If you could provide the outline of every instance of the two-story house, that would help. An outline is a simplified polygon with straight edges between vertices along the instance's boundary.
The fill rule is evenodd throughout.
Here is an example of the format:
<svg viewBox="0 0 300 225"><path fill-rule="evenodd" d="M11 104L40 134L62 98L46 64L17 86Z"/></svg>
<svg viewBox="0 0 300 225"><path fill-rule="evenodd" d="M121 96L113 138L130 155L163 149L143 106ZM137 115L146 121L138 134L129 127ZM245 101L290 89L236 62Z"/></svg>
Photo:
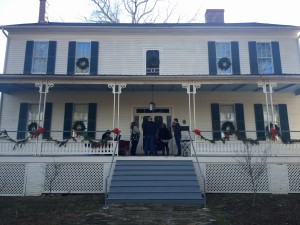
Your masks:
<svg viewBox="0 0 300 225"><path fill-rule="evenodd" d="M173 119L177 117L184 130L182 139L189 139L188 131L199 129L204 137L210 140L219 140L225 137L228 129L239 130L239 136L230 135L227 141L236 143L243 138L259 139L263 142L272 125L276 124L277 132L282 135L277 142L299 139L300 121L299 99L300 87L299 27L294 26L256 23L224 23L224 10L206 10L206 23L174 24L136 24L54 23L41 20L37 23L9 25L1 27L7 39L7 46L4 71L0 78L1 103L0 130L6 130L13 140L24 140L29 135L28 126L35 122L45 130L38 140L28 140L34 143L34 150L40 142L50 143L45 139L67 140L74 135L74 124L79 121L83 122L89 138L98 140L105 131L118 127L121 132L121 139L130 140L130 123L136 120L142 132L141 124L150 115L158 125L165 122L170 128ZM28 142L16 154L16 150L2 148L2 152L17 155L25 152L43 154L30 149ZM65 145L71 145L74 154L81 154L82 142L73 143L70 142ZM48 153L67 154L66 148L52 146ZM191 132L198 153L204 149L195 142L205 142ZM142 138L138 147L138 153L143 155ZM170 143L171 151L176 152L175 143Z"/></svg>

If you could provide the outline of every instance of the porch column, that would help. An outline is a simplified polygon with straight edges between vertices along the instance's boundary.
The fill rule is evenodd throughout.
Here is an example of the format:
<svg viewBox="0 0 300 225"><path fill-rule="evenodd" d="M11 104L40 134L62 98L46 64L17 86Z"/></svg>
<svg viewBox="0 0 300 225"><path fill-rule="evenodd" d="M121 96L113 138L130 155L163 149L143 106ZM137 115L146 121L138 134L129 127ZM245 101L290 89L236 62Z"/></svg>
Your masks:
<svg viewBox="0 0 300 225"><path fill-rule="evenodd" d="M273 92L273 88L277 86L277 84L275 83L269 83L263 82L265 83L258 83L258 87L264 88L263 89L263 91L265 95L266 100L267 116L267 122L268 130L270 130L270 123L272 120L273 127L275 124L273 104L272 94ZM271 110L271 115L272 117L270 122L269 113L269 109L268 94L269 94Z"/></svg>
<svg viewBox="0 0 300 225"><path fill-rule="evenodd" d="M113 107L113 124L112 128L115 128L116 111L116 107L117 109L117 126L119 129L119 123L120 105L120 98L121 90L126 87L126 84L122 83L117 84L113 83L115 84L108 84L108 87L111 88L112 88L112 92L114 96ZM117 106L116 105L116 93L117 95Z"/></svg>
<svg viewBox="0 0 300 225"><path fill-rule="evenodd" d="M39 98L39 108L38 113L39 115L38 120L38 124L39 126L43 126L44 122L45 113L46 103L47 95L49 91L49 88L53 87L55 85L52 83L45 82L47 83L35 83L35 86L39 88L40 97ZM41 104L43 104L43 112L41 118ZM43 103L42 102L42 97L43 99Z"/></svg>
<svg viewBox="0 0 300 225"><path fill-rule="evenodd" d="M196 90L201 87L201 84L189 83L187 84L182 84L182 87L186 89L187 89L188 98L189 104L189 112L190 128L190 132L193 124L193 128L196 129L196 104L195 100ZM192 122L192 117L191 100L191 94L193 94L193 105L192 103L193 111L193 120Z"/></svg>

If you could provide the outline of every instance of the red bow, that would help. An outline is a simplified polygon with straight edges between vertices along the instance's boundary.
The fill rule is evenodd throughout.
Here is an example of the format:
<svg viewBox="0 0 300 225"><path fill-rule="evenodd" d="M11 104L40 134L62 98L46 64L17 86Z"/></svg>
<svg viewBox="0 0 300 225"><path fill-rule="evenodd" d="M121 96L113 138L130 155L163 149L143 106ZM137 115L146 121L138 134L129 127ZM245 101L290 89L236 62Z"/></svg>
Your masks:
<svg viewBox="0 0 300 225"><path fill-rule="evenodd" d="M196 135L201 136L201 131L197 129L194 129L193 131Z"/></svg>
<svg viewBox="0 0 300 225"><path fill-rule="evenodd" d="M277 130L274 128L270 128L270 131L272 138L273 141L276 141Z"/></svg>
<svg viewBox="0 0 300 225"><path fill-rule="evenodd" d="M112 131L112 133L116 134L116 135L120 133L120 130L118 128L114 128Z"/></svg>

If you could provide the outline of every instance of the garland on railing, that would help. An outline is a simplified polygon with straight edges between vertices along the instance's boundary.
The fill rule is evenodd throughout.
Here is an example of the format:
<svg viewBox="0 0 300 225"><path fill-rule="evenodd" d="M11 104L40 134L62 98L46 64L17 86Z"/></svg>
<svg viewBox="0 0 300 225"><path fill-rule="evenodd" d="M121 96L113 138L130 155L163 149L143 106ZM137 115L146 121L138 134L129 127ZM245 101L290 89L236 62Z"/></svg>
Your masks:
<svg viewBox="0 0 300 225"><path fill-rule="evenodd" d="M8 140L9 141L15 144L13 148L14 151L17 146L21 147L27 143L28 141L34 137L34 134L30 133L30 136L26 137L25 139L19 140L15 140L9 136L6 130L2 131L0 131L0 139ZM84 135L84 139L81 141L88 141L92 148L96 148L107 145L107 142L111 139L104 139L97 141L94 140L85 136ZM73 141L77 142L76 138L74 137L69 138L61 141L51 137L45 140L48 141L52 141L60 147L66 147L68 141L72 139ZM117 135L117 140L119 137L119 135L121 131L117 128L114 128L111 132Z"/></svg>

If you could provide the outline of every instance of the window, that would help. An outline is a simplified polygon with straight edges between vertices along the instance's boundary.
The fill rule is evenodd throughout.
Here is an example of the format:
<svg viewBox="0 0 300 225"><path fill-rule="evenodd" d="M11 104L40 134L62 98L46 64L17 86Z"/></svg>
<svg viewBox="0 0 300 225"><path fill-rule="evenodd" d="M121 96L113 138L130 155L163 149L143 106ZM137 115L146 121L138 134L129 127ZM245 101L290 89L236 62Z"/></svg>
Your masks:
<svg viewBox="0 0 300 225"><path fill-rule="evenodd" d="M157 50L147 50L146 53L146 75L159 75L159 64L160 66L159 51Z"/></svg>
<svg viewBox="0 0 300 225"><path fill-rule="evenodd" d="M88 121L88 104L74 104L73 113L73 125L75 121L82 121L85 125L87 129Z"/></svg>
<svg viewBox="0 0 300 225"><path fill-rule="evenodd" d="M258 70L259 74L272 74L274 73L273 68L272 52L272 48L271 43L258 43L256 44L257 52Z"/></svg>
<svg viewBox="0 0 300 225"><path fill-rule="evenodd" d="M220 68L219 68L218 64L220 60L220 59L224 58L228 58L231 63L232 63L231 50L231 43L229 42L216 42L216 54L217 70L217 74L232 74L232 66L229 66L229 68L225 70Z"/></svg>
<svg viewBox="0 0 300 225"><path fill-rule="evenodd" d="M235 109L234 105L220 105L220 126L222 129L222 125L226 122L232 122L236 129L235 116ZM224 137L224 133L222 132L221 131L221 135L222 139ZM232 135L231 138L232 139L236 138L235 135Z"/></svg>
<svg viewBox="0 0 300 225"><path fill-rule="evenodd" d="M75 73L78 74L89 74L90 72L90 65L91 59L90 61L91 55L91 43L89 42L76 42L76 46L75 65Z"/></svg>
<svg viewBox="0 0 300 225"><path fill-rule="evenodd" d="M263 106L264 120L264 126L265 128L268 127L268 120L269 122L269 123L273 123L272 120L272 112L271 105L268 106L268 110L267 111L267 106L265 105ZM277 125L280 129L280 121L278 105L273 105L274 121L275 125Z"/></svg>
<svg viewBox="0 0 300 225"><path fill-rule="evenodd" d="M40 114L39 111L39 105L37 104L29 104L28 106L28 110L27 123L28 125L34 122L38 122L40 118L41 121L43 114L43 107L40 108Z"/></svg>
<svg viewBox="0 0 300 225"><path fill-rule="evenodd" d="M33 53L32 69L32 73L45 73L47 72L47 68L48 54L49 42L34 42Z"/></svg>

